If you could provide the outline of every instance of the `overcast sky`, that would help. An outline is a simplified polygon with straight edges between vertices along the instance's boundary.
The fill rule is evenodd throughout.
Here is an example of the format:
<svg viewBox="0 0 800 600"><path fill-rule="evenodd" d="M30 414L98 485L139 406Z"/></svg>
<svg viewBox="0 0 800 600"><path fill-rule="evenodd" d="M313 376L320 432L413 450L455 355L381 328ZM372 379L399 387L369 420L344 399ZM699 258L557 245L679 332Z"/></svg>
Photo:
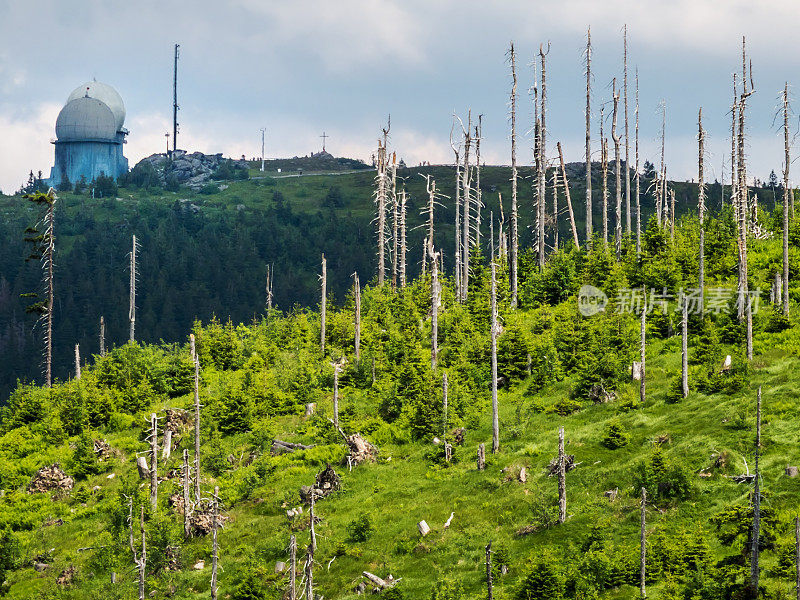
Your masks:
<svg viewBox="0 0 800 600"><path fill-rule="evenodd" d="M199 0L175 2L168 0L0 0L0 190L15 191L32 168L50 174L55 119L69 92L92 77L116 87L125 101L130 134L125 153L132 163L165 147L164 133L171 129L173 43L181 43L179 67L179 148L235 156L260 154L260 127L267 127L267 157L303 155L320 149L322 131L329 133L328 150L336 155L368 159L389 113L392 118L391 146L409 163L451 161L449 138L453 112L484 114L484 155L489 163L510 162L507 108L510 81L506 58L509 41L514 40L519 56L521 134L528 131L532 116L530 63L541 42L552 43L548 61L548 145L562 141L568 160L580 160L583 152L584 104L583 52L587 26L591 25L593 44L593 139L596 143L600 103L611 98L610 81L622 72L622 25L628 25L632 116L634 67L639 67L642 157L657 161L660 129L659 101L667 104L667 161L671 178L696 178L696 111L703 106L711 179L718 178L729 143L732 72L741 70L741 36L746 34L756 88L749 105L750 174L763 179L782 168L783 145L775 115L784 81L800 82L800 55L794 47L800 20L800 2L787 0L666 0L657 3L634 0L502 0ZM530 135L520 141L519 160L530 163Z"/></svg>

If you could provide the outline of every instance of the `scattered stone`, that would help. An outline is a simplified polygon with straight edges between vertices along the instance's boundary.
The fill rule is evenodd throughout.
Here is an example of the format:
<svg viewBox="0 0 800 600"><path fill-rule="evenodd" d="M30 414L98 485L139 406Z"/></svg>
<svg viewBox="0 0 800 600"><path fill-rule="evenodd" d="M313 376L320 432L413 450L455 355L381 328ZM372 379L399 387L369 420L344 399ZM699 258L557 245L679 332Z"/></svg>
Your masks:
<svg viewBox="0 0 800 600"><path fill-rule="evenodd" d="M247 162L240 160L224 159L221 153L208 155L198 152L188 154L183 150L177 150L172 153L171 159L164 153L154 154L140 161L149 163L155 170L161 185L165 185L168 178L186 186L196 191L200 189L210 182L214 172L227 160L236 174L248 170Z"/></svg>
<svg viewBox="0 0 800 600"><path fill-rule="evenodd" d="M731 355L726 355L721 368L722 371L726 371L730 370L732 364L732 360Z"/></svg>
<svg viewBox="0 0 800 600"><path fill-rule="evenodd" d="M316 409L316 403L307 403L305 406L305 417L309 417L313 415Z"/></svg>
<svg viewBox="0 0 800 600"><path fill-rule="evenodd" d="M298 450L307 450L315 447L315 445L307 445L296 443L286 442L278 439L274 439L271 448L271 453L274 455L292 453Z"/></svg>
<svg viewBox="0 0 800 600"><path fill-rule="evenodd" d="M118 455L118 451L114 450L106 440L102 439L93 440L93 450L99 462L104 462Z"/></svg>
<svg viewBox="0 0 800 600"><path fill-rule="evenodd" d="M797 477L800 472L800 468L799 470L797 466L787 466L785 470L785 473L788 477L793 478Z"/></svg>
<svg viewBox="0 0 800 600"><path fill-rule="evenodd" d="M112 471L106 478L110 480L110 479L114 479L116 475Z"/></svg>
<svg viewBox="0 0 800 600"><path fill-rule="evenodd" d="M92 492L95 493L100 490L101 490L101 486L97 485L92 488Z"/></svg>
<svg viewBox="0 0 800 600"><path fill-rule="evenodd" d="M277 574L279 574L285 572L287 568L287 564L286 563L281 561L277 561L275 565L275 570L273 571Z"/></svg>
<svg viewBox="0 0 800 600"><path fill-rule="evenodd" d="M433 444L436 445L440 444L441 440L437 437L434 437L432 441Z"/></svg>
<svg viewBox="0 0 800 600"><path fill-rule="evenodd" d="M519 471L518 478L521 483L525 483L527 480L527 474L526 467L522 466Z"/></svg>
<svg viewBox="0 0 800 600"><path fill-rule="evenodd" d="M193 570L195 570L199 571L204 569L205 565L205 561L203 560L198 560L193 566Z"/></svg>
<svg viewBox="0 0 800 600"><path fill-rule="evenodd" d="M49 568L49 564L45 563L38 562L34 562L33 565L34 569L38 572L42 572Z"/></svg>
<svg viewBox="0 0 800 600"><path fill-rule="evenodd" d="M163 429L172 431L173 435L189 429L193 425L194 421L193 415L190 411L186 410L171 408L165 410ZM173 439L173 445L177 446L177 442Z"/></svg>
<svg viewBox="0 0 800 600"><path fill-rule="evenodd" d="M27 488L28 493L45 493L53 491L66 492L70 491L74 486L74 480L62 471L59 464L56 463L52 465L40 468L34 475Z"/></svg>
<svg viewBox="0 0 800 600"><path fill-rule="evenodd" d="M418 523L417 527L419 532L421 536L425 537L431 530L429 526L424 519Z"/></svg>

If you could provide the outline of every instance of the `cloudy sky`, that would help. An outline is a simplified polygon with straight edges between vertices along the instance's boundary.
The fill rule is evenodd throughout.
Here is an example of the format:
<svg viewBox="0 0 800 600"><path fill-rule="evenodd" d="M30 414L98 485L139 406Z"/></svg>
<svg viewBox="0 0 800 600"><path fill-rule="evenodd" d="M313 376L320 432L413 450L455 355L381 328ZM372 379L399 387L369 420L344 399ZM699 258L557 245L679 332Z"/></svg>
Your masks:
<svg viewBox="0 0 800 600"><path fill-rule="evenodd" d="M507 108L509 77L505 57L511 39L518 48L522 131L527 131L532 117L530 63L542 42L552 43L548 61L548 142L562 141L568 160L579 160L583 151L583 51L587 26L591 25L594 50L593 111L611 98L610 81L622 75L622 24L628 23L631 74L639 66L642 157L658 158L661 99L667 104L667 161L672 178L689 179L696 175L696 111L703 106L712 178L719 177L729 140L732 72L740 70L741 35L747 35L756 89L750 103L749 134L750 173L763 179L782 166L782 138L774 118L784 81L800 83L800 54L793 48L800 19L800 3L790 0L671 0L656 3L631 0L503 0L199 0L176 2L169 0L0 0L0 190L16 190L31 169L49 172L53 157L54 122L69 91L93 77L116 87L126 102L130 135L126 153L132 163L165 147L164 133L171 129L173 43L179 42L180 148L248 157L260 154L260 127L267 127L267 157L302 155L320 149L322 131L329 133L328 150L335 154L368 159L389 113L392 120L392 146L408 163L451 161L449 137L453 113L484 113L484 154L488 163L509 163ZM520 158L529 163L530 136L520 143ZM597 140L598 114L593 113L593 137Z"/></svg>

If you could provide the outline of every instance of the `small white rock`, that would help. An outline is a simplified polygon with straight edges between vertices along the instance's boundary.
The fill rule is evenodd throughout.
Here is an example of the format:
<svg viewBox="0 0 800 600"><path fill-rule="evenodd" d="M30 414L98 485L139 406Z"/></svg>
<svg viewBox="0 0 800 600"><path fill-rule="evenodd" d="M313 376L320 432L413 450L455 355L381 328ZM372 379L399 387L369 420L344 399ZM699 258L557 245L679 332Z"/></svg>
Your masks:
<svg viewBox="0 0 800 600"><path fill-rule="evenodd" d="M424 519L418 523L418 528L419 532L423 537L427 535L431 530L429 526Z"/></svg>

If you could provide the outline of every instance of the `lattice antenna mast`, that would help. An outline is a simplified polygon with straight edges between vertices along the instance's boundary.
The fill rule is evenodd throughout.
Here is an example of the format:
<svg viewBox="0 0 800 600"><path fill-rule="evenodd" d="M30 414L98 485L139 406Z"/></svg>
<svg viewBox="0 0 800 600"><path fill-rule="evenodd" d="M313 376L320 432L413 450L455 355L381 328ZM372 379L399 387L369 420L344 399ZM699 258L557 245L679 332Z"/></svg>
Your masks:
<svg viewBox="0 0 800 600"><path fill-rule="evenodd" d="M177 114L179 109L177 93L177 82L178 64L180 45L175 43L174 50L174 62L173 85L173 154L177 148L177 143L178 125Z"/></svg>

